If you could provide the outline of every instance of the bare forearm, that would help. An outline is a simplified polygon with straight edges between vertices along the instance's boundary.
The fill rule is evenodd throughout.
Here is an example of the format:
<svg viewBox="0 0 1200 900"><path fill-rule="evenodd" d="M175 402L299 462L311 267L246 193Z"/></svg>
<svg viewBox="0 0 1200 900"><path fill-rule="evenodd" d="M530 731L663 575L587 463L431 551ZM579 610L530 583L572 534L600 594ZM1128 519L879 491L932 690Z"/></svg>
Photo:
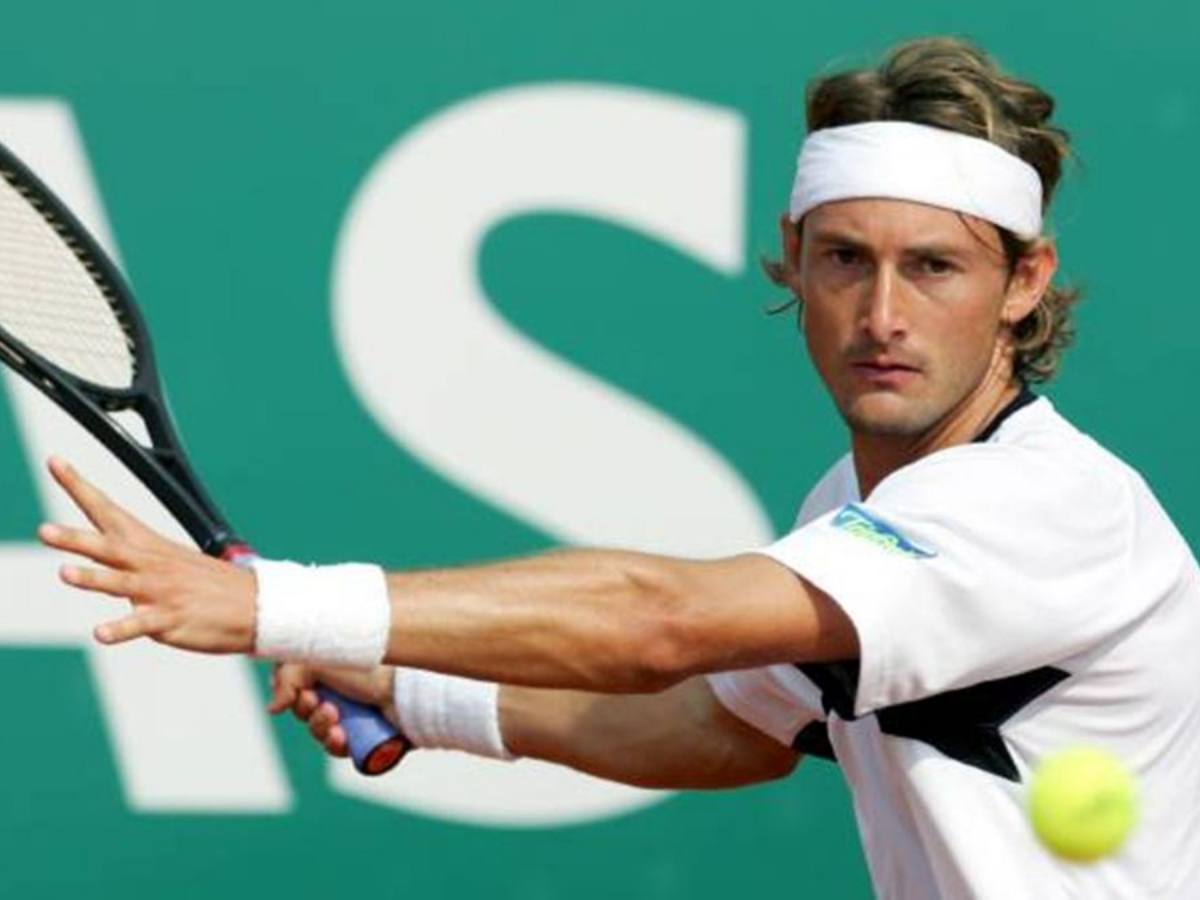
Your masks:
<svg viewBox="0 0 1200 900"><path fill-rule="evenodd" d="M620 696L506 686L500 692L500 720L505 743L516 754L556 762L587 773L641 787L680 789L731 787L783 777L793 769L800 756L737 719L719 704L703 679L695 677L660 693Z"/></svg>
<svg viewBox="0 0 1200 900"><path fill-rule="evenodd" d="M510 683L610 691L643 691L662 687L654 658L669 651L654 644L665 641L669 618L671 562L640 554L598 551L565 551L515 561L459 569L389 574L393 624L386 661Z"/></svg>
<svg viewBox="0 0 1200 900"><path fill-rule="evenodd" d="M653 692L696 674L791 660L843 659L858 655L853 628L828 600L778 564L753 555L710 561L691 561L631 552L574 550L490 565L430 572L398 573L389 576L392 615L386 662L511 684L616 693Z"/></svg>

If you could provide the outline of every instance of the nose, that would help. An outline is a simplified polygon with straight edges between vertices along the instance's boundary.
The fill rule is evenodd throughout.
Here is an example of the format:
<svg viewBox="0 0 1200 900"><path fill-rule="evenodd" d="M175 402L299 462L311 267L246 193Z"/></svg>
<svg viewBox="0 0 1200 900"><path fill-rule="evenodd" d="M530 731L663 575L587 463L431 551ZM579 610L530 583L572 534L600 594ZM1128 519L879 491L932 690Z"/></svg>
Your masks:
<svg viewBox="0 0 1200 900"><path fill-rule="evenodd" d="M894 267L888 264L882 264L874 268L873 276L865 282L860 315L860 324L863 331L877 346L887 346L905 334L907 328L903 314L903 300L900 295L901 285Z"/></svg>

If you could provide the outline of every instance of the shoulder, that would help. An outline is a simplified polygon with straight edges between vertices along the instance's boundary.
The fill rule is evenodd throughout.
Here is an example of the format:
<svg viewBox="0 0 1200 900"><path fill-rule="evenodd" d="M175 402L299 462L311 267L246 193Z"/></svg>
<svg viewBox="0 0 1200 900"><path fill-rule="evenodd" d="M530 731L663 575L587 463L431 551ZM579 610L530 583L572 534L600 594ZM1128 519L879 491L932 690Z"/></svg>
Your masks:
<svg viewBox="0 0 1200 900"><path fill-rule="evenodd" d="M874 504L954 508L973 502L985 505L986 512L1007 509L1074 515L1101 510L1108 512L1130 512L1136 473L1092 438L1075 428L1043 398L1013 416L987 442L964 444L933 453L891 474L876 487L869 499Z"/></svg>

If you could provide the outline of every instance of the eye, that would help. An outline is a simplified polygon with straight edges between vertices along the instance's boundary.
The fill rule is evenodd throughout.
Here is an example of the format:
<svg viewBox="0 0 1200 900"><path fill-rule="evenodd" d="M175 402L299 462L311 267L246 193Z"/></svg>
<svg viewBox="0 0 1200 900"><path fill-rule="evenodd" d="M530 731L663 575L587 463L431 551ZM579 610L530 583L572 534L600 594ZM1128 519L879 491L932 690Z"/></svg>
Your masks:
<svg viewBox="0 0 1200 900"><path fill-rule="evenodd" d="M935 276L942 276L957 271L957 266L950 261L944 258L936 256L922 256L917 261L917 267L921 274Z"/></svg>
<svg viewBox="0 0 1200 900"><path fill-rule="evenodd" d="M862 254L857 248L843 246L841 247L832 247L827 253L828 258L838 266L849 267L857 265L862 262Z"/></svg>

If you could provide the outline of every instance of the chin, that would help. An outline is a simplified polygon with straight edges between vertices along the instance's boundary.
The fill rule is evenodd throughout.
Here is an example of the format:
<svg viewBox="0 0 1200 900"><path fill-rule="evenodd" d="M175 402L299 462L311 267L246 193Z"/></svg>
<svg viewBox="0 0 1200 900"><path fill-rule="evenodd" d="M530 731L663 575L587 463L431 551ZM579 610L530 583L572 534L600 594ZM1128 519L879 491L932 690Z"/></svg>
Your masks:
<svg viewBox="0 0 1200 900"><path fill-rule="evenodd" d="M935 424L939 417L927 410L914 400L900 397L894 394L860 396L841 409L842 416L849 428L855 433L885 436L917 436L925 432Z"/></svg>

